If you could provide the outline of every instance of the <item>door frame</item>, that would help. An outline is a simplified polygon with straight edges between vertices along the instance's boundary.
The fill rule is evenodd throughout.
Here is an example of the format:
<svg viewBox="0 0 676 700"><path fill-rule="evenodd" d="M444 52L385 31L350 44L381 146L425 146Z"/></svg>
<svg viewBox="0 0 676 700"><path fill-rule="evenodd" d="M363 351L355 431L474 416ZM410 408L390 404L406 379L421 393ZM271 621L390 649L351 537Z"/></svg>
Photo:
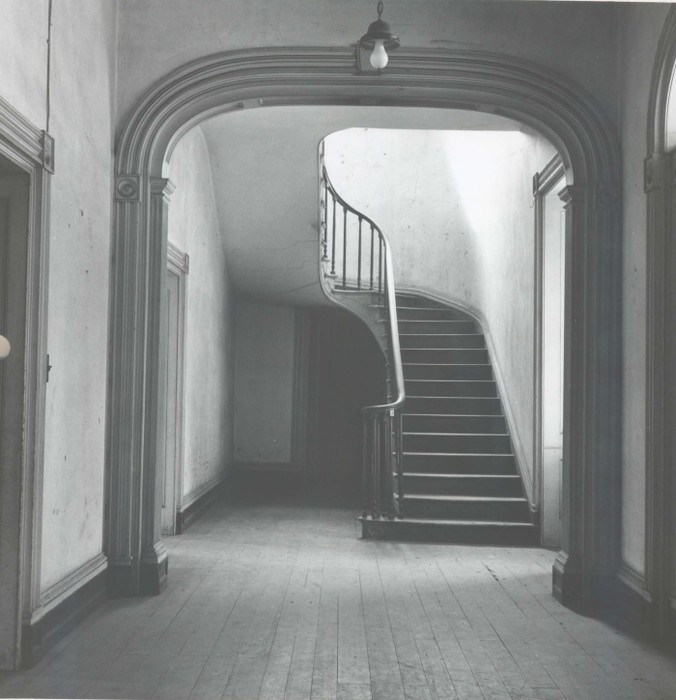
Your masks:
<svg viewBox="0 0 676 700"><path fill-rule="evenodd" d="M162 428L157 405L162 391L158 359L161 355L162 281L166 255L166 218L163 167L178 140L201 121L228 111L286 105L354 105L411 106L489 111L517 120L544 135L560 153L565 166L567 186L563 194L570 263L566 281L564 424L564 538L553 568L553 593L567 605L581 605L604 596L607 586L615 583L620 541L621 389L615 379L621 356L621 282L620 149L613 128L594 99L568 79L534 63L485 52L403 48L394 54L384 76L356 74L354 47L269 47L227 52L193 61L163 78L139 102L120 131L116 155L112 285L111 352L109 387L108 503L111 516L107 535L112 589L121 595L158 592L166 580L167 556L158 531L157 472Z"/></svg>
<svg viewBox="0 0 676 700"><path fill-rule="evenodd" d="M672 503L676 486L676 445L672 438L676 424L676 398L673 392L676 385L676 339L673 332L676 319L676 284L673 278L673 271L676 264L676 249L673 243L673 232L676 225L676 154L667 150L667 114L676 72L676 8L672 7L667 16L657 48L650 89L647 129L647 154L644 164L644 187L647 199L646 248L646 425L645 440L646 496L645 521L645 581L636 576L634 585L648 604L649 628L661 638L674 637L676 633L676 594L673 578L676 561L676 513Z"/></svg>
<svg viewBox="0 0 676 700"><path fill-rule="evenodd" d="M15 658L7 663L14 668L20 667L22 652L22 628L30 624L31 614L40 604L42 504L46 384L48 376L47 341L47 309L49 242L49 201L51 177L54 171L54 141L46 131L39 129L8 103L0 97L0 154L20 168L29 178L26 285L25 363L23 411L24 431L21 473L14 492L0 494L1 499L21 503L17 522L0 524L4 531L0 533L0 557L3 561L14 560L17 568L9 575L17 577L18 585Z"/></svg>
<svg viewBox="0 0 676 700"><path fill-rule="evenodd" d="M178 278L177 319L176 395L176 413L175 417L176 435L175 461L174 468L174 511L173 516L174 534L180 534L181 526L178 515L178 510L182 504L183 492L184 448L185 383L186 316L187 302L187 278L189 271L189 256L169 241L167 247L167 271Z"/></svg>
<svg viewBox="0 0 676 700"><path fill-rule="evenodd" d="M533 452L533 488L534 510L542 526L544 487L543 443L543 382L544 360L543 338L544 324L544 245L545 223L545 204L546 198L560 181L565 178L565 168L561 157L557 152L542 169L533 176L534 220L534 355L533 375L534 397L533 422L534 429Z"/></svg>

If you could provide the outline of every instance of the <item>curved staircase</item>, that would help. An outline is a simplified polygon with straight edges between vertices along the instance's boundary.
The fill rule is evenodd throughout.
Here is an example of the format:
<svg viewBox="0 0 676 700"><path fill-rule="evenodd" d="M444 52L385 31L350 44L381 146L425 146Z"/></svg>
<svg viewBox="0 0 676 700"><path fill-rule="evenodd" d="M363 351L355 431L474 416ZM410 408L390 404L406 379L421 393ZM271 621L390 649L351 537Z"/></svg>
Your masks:
<svg viewBox="0 0 676 700"><path fill-rule="evenodd" d="M539 530L531 521L529 505L524 493L483 334L476 321L461 310L411 294L397 294L397 312L406 396L403 412L403 464L398 519L361 518L364 537L481 544L539 545Z"/></svg>

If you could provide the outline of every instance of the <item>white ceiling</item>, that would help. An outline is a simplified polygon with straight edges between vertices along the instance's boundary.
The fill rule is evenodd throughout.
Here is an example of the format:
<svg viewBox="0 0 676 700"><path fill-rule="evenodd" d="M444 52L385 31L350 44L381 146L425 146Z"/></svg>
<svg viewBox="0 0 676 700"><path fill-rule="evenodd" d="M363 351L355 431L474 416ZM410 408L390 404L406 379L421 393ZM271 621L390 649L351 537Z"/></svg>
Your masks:
<svg viewBox="0 0 676 700"><path fill-rule="evenodd" d="M216 117L200 125L208 144L220 226L223 233L231 278L240 293L273 303L298 305L326 303L319 287L318 266L318 146L325 135L351 127L378 128L464 130L520 130L520 124L495 115L457 110L396 107L326 107L304 106L248 109Z"/></svg>

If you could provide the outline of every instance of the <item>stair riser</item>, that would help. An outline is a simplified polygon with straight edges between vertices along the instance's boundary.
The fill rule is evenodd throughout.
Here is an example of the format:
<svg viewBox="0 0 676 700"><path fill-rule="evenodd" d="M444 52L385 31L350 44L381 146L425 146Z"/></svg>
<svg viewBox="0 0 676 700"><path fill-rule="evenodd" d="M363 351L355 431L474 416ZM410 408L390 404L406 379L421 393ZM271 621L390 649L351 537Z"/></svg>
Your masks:
<svg viewBox="0 0 676 700"><path fill-rule="evenodd" d="M403 428L405 432L441 432L464 433L506 433L506 422L503 416L465 416L403 415Z"/></svg>
<svg viewBox="0 0 676 700"><path fill-rule="evenodd" d="M432 519L461 520L520 522L529 523L530 519L528 504L524 501L511 502L489 501L458 501L449 503L442 501L427 501L405 497L403 512L405 517Z"/></svg>
<svg viewBox="0 0 676 700"><path fill-rule="evenodd" d="M506 454L511 452L510 436L490 435L418 435L404 434L403 440L404 450L409 452L446 453L457 453Z"/></svg>
<svg viewBox="0 0 676 700"><path fill-rule="evenodd" d="M484 339L483 335L478 334L432 335L428 334L412 335L400 334L400 344L401 348L432 348L455 349L481 349L485 347Z"/></svg>
<svg viewBox="0 0 676 700"><path fill-rule="evenodd" d="M449 474L486 474L513 475L517 474L516 464L513 455L417 455L405 454L403 458L404 472L411 472Z"/></svg>
<svg viewBox="0 0 676 700"><path fill-rule="evenodd" d="M406 413L421 413L467 415L502 415L500 400L496 398L457 398L435 397L416 397L409 394L406 399L405 407Z"/></svg>
<svg viewBox="0 0 676 700"><path fill-rule="evenodd" d="M466 397L493 397L497 398L497 390L495 382L491 381L457 380L407 380L405 383L406 394L412 396Z"/></svg>
<svg viewBox="0 0 676 700"><path fill-rule="evenodd" d="M406 380L414 380L418 379L437 380L451 379L462 380L493 380L491 365L439 364L408 364L403 367L404 376Z"/></svg>
<svg viewBox="0 0 676 700"><path fill-rule="evenodd" d="M449 478L430 476L413 476L405 475L403 479L403 490L406 497L421 494L451 495L460 496L492 496L519 497L523 496L519 476L512 476L508 478L494 477L478 477L464 476L456 478Z"/></svg>
<svg viewBox="0 0 676 700"><path fill-rule="evenodd" d="M406 334L413 333L431 334L442 333L454 333L459 334L464 333L475 334L478 332L475 323L471 321L453 320L405 320L399 319L399 332Z"/></svg>
<svg viewBox="0 0 676 700"><path fill-rule="evenodd" d="M450 349L446 348L434 349L410 349L402 348L402 362L407 363L442 364L460 364L485 365L489 363L488 353L486 349Z"/></svg>
<svg viewBox="0 0 676 700"><path fill-rule="evenodd" d="M477 526L450 523L438 524L419 523L402 520L392 521L362 519L362 537L366 539L375 539L395 541L430 542L454 544L537 547L540 543L539 531L530 525L516 526L485 525Z"/></svg>
<svg viewBox="0 0 676 700"><path fill-rule="evenodd" d="M396 302L397 306L430 309L451 310L456 311L455 309L452 309L444 304L415 295L400 294L396 294ZM458 309L457 313L462 313Z"/></svg>
<svg viewBox="0 0 676 700"><path fill-rule="evenodd" d="M468 321L467 317L459 311L448 308L439 308L407 307L398 306L397 311L397 316L400 321L411 320L449 320Z"/></svg>

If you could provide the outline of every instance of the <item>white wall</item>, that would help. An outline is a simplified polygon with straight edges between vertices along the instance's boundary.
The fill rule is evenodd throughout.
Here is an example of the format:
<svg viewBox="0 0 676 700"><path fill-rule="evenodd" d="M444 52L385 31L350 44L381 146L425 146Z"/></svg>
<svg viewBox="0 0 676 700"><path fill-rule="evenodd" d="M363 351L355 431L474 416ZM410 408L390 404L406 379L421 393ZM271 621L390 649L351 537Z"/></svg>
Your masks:
<svg viewBox="0 0 676 700"><path fill-rule="evenodd" d="M236 363L235 460L241 464L289 464L291 460L291 436L292 432L295 335L295 309L288 307L268 305L247 301L239 301L237 308Z"/></svg>
<svg viewBox="0 0 676 700"><path fill-rule="evenodd" d="M556 152L545 139L520 132L445 132L354 129L330 135L325 141L327 169L337 190L350 204L375 219L391 241L396 285L430 291L478 311L487 321L486 333L492 337L498 369L503 378L517 433L523 465L532 473L533 435L533 323L534 286L532 177Z"/></svg>
<svg viewBox="0 0 676 700"><path fill-rule="evenodd" d="M55 140L55 168L51 193L48 350L52 367L47 388L43 507L42 588L48 587L102 551L108 323L112 182L116 28L116 3L102 0L83 3L76 0L61 0L54 3L51 68L51 118L49 130ZM46 40L46 3L2 2L3 26L7 10L20 20L20 28L12 30L22 69L15 74L28 80L25 94L21 86L8 94L33 118L40 117L39 84L44 92L47 71L44 49L36 44ZM25 19L39 9L44 10L44 18L30 29Z"/></svg>
<svg viewBox="0 0 676 700"><path fill-rule="evenodd" d="M201 129L197 127L184 136L176 147L167 174L176 188L169 207L168 239L190 257L190 267L187 279L186 336L184 468L182 500L187 500L195 492L217 480L229 471L232 462L234 394L234 338L235 334L234 297L230 283L225 251L214 199L209 155Z"/></svg>
<svg viewBox="0 0 676 700"><path fill-rule="evenodd" d="M623 104L621 133L623 153L623 254L624 258L623 281L623 393L622 538L622 556L626 564L640 573L645 572L645 384L646 362L645 348L646 336L646 196L644 192L644 160L647 155L646 136L649 91L656 47L669 7L665 5L628 6L624 9L619 59L621 68Z"/></svg>
<svg viewBox="0 0 676 700"><path fill-rule="evenodd" d="M21 0L2 0L0 30L0 96L20 112L37 127L45 129L46 123L48 8L48 0L32 0L28 2ZM70 10L67 6L55 12L55 21L67 17ZM101 6L101 2L94 2L93 6Z"/></svg>

